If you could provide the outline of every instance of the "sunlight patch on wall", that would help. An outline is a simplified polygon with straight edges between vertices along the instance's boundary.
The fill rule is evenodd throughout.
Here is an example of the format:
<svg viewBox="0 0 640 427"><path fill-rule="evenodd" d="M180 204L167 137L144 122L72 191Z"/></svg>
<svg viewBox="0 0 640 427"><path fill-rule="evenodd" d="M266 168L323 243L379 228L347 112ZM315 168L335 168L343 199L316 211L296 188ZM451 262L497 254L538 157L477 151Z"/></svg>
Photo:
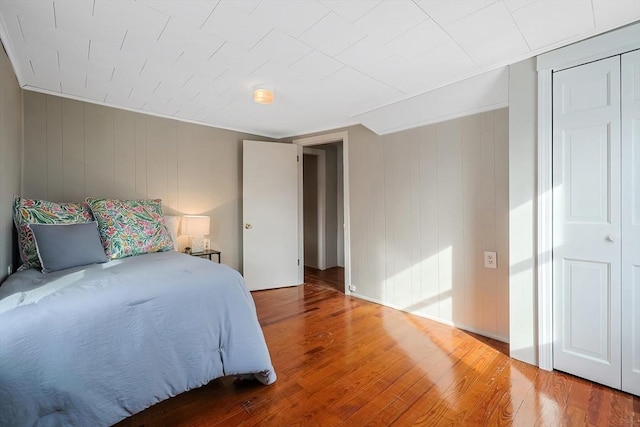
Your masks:
<svg viewBox="0 0 640 427"><path fill-rule="evenodd" d="M396 300L418 301L412 304L388 304L402 310L437 320L451 321L452 317L453 261L453 246L448 247L418 262L389 276L385 281L385 287L393 286L393 290L387 288L387 295L395 291ZM415 267L419 267L420 275L411 274ZM414 293L416 295L398 295L397 292ZM415 280L419 283L410 283Z"/></svg>

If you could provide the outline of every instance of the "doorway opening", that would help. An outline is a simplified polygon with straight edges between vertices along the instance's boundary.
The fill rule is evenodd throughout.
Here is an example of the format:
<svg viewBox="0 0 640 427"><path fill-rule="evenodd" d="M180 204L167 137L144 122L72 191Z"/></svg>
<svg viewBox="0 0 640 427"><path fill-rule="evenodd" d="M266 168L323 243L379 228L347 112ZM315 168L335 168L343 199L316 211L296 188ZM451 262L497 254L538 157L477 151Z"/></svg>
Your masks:
<svg viewBox="0 0 640 427"><path fill-rule="evenodd" d="M312 283L330 287L344 293L344 225L343 162L343 141L337 141L303 148L303 205L304 271L304 283Z"/></svg>
<svg viewBox="0 0 640 427"><path fill-rule="evenodd" d="M338 200L338 226L340 230L336 237L341 244L337 245L338 259L342 262L337 268L344 268L340 275L343 279L342 289L347 296L352 292L351 271L350 218L349 175L349 163L348 154L349 140L347 131L340 131L331 133L319 135L293 140L293 143L303 148L310 148L325 144L338 143L337 157L338 155L337 167L342 171L338 176L339 180L337 184ZM299 274L300 282L304 282L304 234L303 221L298 221L299 230L298 234L299 238L299 257L302 261L299 265ZM303 162L298 162L300 172L299 173L298 187L299 195L298 199L299 203L298 208L299 218L303 218L303 175L302 168Z"/></svg>

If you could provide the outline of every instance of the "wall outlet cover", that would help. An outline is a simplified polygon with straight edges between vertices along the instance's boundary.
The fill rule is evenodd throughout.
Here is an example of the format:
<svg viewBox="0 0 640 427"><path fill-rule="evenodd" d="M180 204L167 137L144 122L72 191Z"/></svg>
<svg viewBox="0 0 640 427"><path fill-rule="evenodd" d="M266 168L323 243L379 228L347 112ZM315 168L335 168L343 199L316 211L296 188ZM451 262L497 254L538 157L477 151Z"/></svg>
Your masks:
<svg viewBox="0 0 640 427"><path fill-rule="evenodd" d="M484 254L484 267L487 268L492 269L496 269L497 267L497 253L495 252L485 251Z"/></svg>

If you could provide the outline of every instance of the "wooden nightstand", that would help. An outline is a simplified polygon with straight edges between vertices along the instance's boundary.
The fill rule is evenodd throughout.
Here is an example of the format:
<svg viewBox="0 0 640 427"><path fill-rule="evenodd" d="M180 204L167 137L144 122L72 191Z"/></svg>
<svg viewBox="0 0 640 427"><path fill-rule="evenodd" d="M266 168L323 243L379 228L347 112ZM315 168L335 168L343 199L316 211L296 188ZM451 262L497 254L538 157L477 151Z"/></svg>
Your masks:
<svg viewBox="0 0 640 427"><path fill-rule="evenodd" d="M205 251L191 253L192 256L204 257L208 257L209 260L212 260L212 255L216 255L218 259L218 263L221 263L221 252L216 250L203 250Z"/></svg>

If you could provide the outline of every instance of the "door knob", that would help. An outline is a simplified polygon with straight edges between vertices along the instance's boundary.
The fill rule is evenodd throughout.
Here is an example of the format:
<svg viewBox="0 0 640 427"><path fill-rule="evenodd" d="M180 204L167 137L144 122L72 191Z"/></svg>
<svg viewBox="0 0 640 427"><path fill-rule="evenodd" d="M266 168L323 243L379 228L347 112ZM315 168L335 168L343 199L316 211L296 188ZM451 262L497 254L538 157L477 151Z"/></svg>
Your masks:
<svg viewBox="0 0 640 427"><path fill-rule="evenodd" d="M244 227L248 230L252 228L252 225L250 223L246 223Z"/></svg>
<svg viewBox="0 0 640 427"><path fill-rule="evenodd" d="M616 233L612 233L607 236L607 240L611 242L616 242L619 238L619 237Z"/></svg>

